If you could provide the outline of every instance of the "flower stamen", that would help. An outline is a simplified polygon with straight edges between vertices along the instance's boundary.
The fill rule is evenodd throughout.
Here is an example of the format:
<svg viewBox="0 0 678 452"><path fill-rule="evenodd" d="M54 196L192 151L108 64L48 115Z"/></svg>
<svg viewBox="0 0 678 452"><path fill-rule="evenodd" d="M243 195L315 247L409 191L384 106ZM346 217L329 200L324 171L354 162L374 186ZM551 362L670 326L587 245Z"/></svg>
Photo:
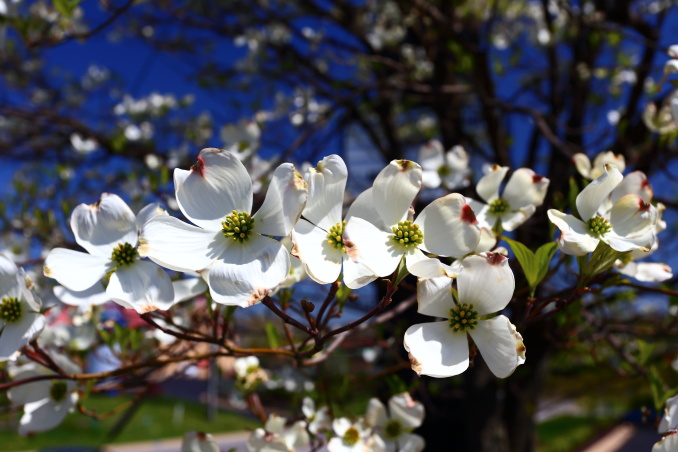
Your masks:
<svg viewBox="0 0 678 452"><path fill-rule="evenodd" d="M591 234L598 237L607 233L611 230L611 226L609 220L606 219L599 216L591 218L587 221L587 226Z"/></svg>
<svg viewBox="0 0 678 452"><path fill-rule="evenodd" d="M330 228L330 232L326 236L328 240L327 243L332 246L336 249L345 252L346 250L343 241L342 237L346 224L346 220L338 223Z"/></svg>
<svg viewBox="0 0 678 452"><path fill-rule="evenodd" d="M62 381L53 381L50 390L50 396L52 400L56 402L60 402L64 400L66 396L67 392L67 384Z"/></svg>
<svg viewBox="0 0 678 452"><path fill-rule="evenodd" d="M450 310L450 315L449 324L455 333L458 332L464 332L467 330L473 330L478 322L478 312L473 309L473 304L465 304L458 305Z"/></svg>
<svg viewBox="0 0 678 452"><path fill-rule="evenodd" d="M133 263L138 255L137 249L129 243L125 242L126 243L119 243L113 250L111 258L114 263L119 267L129 265Z"/></svg>
<svg viewBox="0 0 678 452"><path fill-rule="evenodd" d="M354 445L359 441L360 437L358 430L354 427L349 427L351 428L347 429L342 438L344 442L348 445Z"/></svg>
<svg viewBox="0 0 678 452"><path fill-rule="evenodd" d="M489 212L495 215L500 215L505 213L510 210L510 205L508 201L502 198L496 198L493 202L489 204Z"/></svg>
<svg viewBox="0 0 678 452"><path fill-rule="evenodd" d="M395 419L391 419L384 427L384 432L388 438L395 439L401 436L404 430L401 422Z"/></svg>
<svg viewBox="0 0 678 452"><path fill-rule="evenodd" d="M248 240L253 230L254 224L254 219L246 212L238 212L234 209L231 214L225 217L225 221L222 222L222 231L225 236L235 241L242 243Z"/></svg>
<svg viewBox="0 0 678 452"><path fill-rule="evenodd" d="M402 221L392 228L393 235L391 237L394 242L409 248L419 246L423 241L423 234L419 225L415 224L411 221Z"/></svg>
<svg viewBox="0 0 678 452"><path fill-rule="evenodd" d="M20 302L17 298L13 297L6 297L1 300L0 306L0 319L8 323L14 323L21 319L22 313L22 307Z"/></svg>

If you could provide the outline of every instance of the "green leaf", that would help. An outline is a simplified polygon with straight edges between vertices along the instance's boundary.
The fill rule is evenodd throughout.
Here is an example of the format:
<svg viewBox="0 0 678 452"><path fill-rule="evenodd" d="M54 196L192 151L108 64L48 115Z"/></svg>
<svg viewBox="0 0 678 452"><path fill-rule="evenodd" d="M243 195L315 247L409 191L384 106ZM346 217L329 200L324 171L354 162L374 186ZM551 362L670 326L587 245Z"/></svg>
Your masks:
<svg viewBox="0 0 678 452"><path fill-rule="evenodd" d="M279 348L281 340L277 330L271 322L267 322L265 326L266 335L271 348L275 349Z"/></svg>
<svg viewBox="0 0 678 452"><path fill-rule="evenodd" d="M384 376L384 381L389 388L390 395L396 395L408 391L408 387L404 381L396 375L392 374Z"/></svg>
<svg viewBox="0 0 678 452"><path fill-rule="evenodd" d="M557 249L557 243L551 242L543 245L534 253L522 243L503 237L502 237L509 245L514 253L522 268L531 290L530 291L531 296L534 296L537 285L541 282L548 272L550 262Z"/></svg>
<svg viewBox="0 0 678 452"><path fill-rule="evenodd" d="M649 361L656 346L655 344L649 343L640 339L636 340L638 347L638 360L640 364L644 366L648 364Z"/></svg>
<svg viewBox="0 0 678 452"><path fill-rule="evenodd" d="M666 386L663 380L656 367L652 366L649 370L648 375L649 380L655 408L658 412L663 407L666 401L670 396Z"/></svg>

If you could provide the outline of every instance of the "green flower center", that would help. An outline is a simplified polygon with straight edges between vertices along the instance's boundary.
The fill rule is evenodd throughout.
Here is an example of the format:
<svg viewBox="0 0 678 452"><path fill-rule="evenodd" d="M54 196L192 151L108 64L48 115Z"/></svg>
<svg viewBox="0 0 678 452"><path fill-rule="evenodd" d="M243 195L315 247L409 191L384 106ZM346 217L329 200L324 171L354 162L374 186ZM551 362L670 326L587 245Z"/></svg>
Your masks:
<svg viewBox="0 0 678 452"><path fill-rule="evenodd" d="M242 243L248 240L253 230L254 224L254 220L249 213L243 212L238 212L233 210L231 214L225 217L225 221L222 222L222 231L225 236L235 241Z"/></svg>
<svg viewBox="0 0 678 452"><path fill-rule="evenodd" d="M600 236L607 233L611 230L611 226L609 221L599 216L597 216L592 218L587 221L587 226L590 233L596 236Z"/></svg>
<svg viewBox="0 0 678 452"><path fill-rule="evenodd" d="M358 437L360 436L358 430L354 427L350 427L345 433L343 436L343 441L348 445L354 445L358 442L360 438Z"/></svg>
<svg viewBox="0 0 678 452"><path fill-rule="evenodd" d="M418 224L414 224L410 221L402 221L404 222L399 222L397 226L392 227L393 234L392 239L393 241L406 247L415 247L419 245L423 242L423 234Z"/></svg>
<svg viewBox="0 0 678 452"><path fill-rule="evenodd" d="M496 215L500 215L505 213L510 210L510 204L504 198L498 198L491 203L490 202L489 209L490 213Z"/></svg>
<svg viewBox="0 0 678 452"><path fill-rule="evenodd" d="M397 420L393 419L388 422L384 427L384 431L387 437L394 439L400 437L403 432L403 428L401 423Z"/></svg>
<svg viewBox="0 0 678 452"><path fill-rule="evenodd" d="M22 307L20 302L17 298L13 297L6 297L1 300L0 306L0 319L8 323L12 323L17 322L21 318L22 314Z"/></svg>
<svg viewBox="0 0 678 452"><path fill-rule="evenodd" d="M342 236L346 225L346 221L341 221L343 222L338 223L330 228L330 232L327 234L328 244L332 246L336 249L345 252L346 250L342 240Z"/></svg>
<svg viewBox="0 0 678 452"><path fill-rule="evenodd" d="M450 168L444 164L437 169L437 172L439 176L444 177L450 174L451 172Z"/></svg>
<svg viewBox="0 0 678 452"><path fill-rule="evenodd" d="M473 309L473 304L461 304L463 305L458 305L450 310L450 320L449 318L450 326L454 332L464 332L467 330L473 330L478 322L478 312Z"/></svg>
<svg viewBox="0 0 678 452"><path fill-rule="evenodd" d="M123 244L119 243L113 250L111 258L114 263L119 267L129 265L133 263L138 255L137 249L127 242Z"/></svg>
<svg viewBox="0 0 678 452"><path fill-rule="evenodd" d="M50 389L50 396L52 400L56 402L60 402L64 400L67 394L67 384L62 381L53 381L52 385Z"/></svg>

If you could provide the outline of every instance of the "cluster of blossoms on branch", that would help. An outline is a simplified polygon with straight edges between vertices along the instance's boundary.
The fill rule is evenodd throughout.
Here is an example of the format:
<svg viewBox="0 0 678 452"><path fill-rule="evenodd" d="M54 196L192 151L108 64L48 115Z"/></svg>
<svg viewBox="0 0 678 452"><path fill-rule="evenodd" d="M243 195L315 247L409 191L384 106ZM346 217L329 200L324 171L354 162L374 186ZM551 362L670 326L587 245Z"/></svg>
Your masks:
<svg viewBox="0 0 678 452"><path fill-rule="evenodd" d="M550 181L527 168L516 169L504 185L509 168L492 164L476 184L477 201L453 192L434 200L418 212L413 208L427 171L438 175L437 183L464 186L468 175L468 160L451 171L452 161L466 158L463 149L453 149L443 172L442 146L429 142L437 157L429 170L410 160L393 160L377 175L371 188L358 195L343 215L348 170L340 156L330 155L302 175L288 162L273 170L264 201L255 210L252 178L235 152L213 148L203 149L190 170L174 169L176 204L191 224L166 214L157 204L149 204L135 215L119 196L104 193L95 205L80 204L72 213L70 222L76 241L87 253L59 247L51 251L44 262L44 274L60 283L53 291L64 302L96 304L111 300L142 315L158 310L163 311L207 291L215 306L249 307L262 302L287 322L299 326L271 302L271 296L305 274L319 284L341 283L356 290L379 278L390 278L380 308L386 307L401 280L408 274L416 276L418 313L443 320L412 325L406 330L403 343L415 373L440 378L457 375L467 370L477 349L494 376L506 378L525 361L526 346L516 327L503 312L514 297L515 281L505 250L496 246L504 231L513 231L534 215L545 199ZM583 177L593 180L576 196L576 216L549 209L548 218L562 231L557 243L562 252L584 258L579 264L587 278L615 264L621 271L631 275L633 260L656 248L656 233L663 229L647 178L638 171L622 177L623 159L606 152L591 162L584 156L574 157ZM59 369L63 375L76 375L80 368L35 342L46 321L38 299L31 293L31 283L10 259L2 256L0 263L2 289L0 350L4 359L18 360L22 351L46 371L19 366L13 375L19 379ZM390 415L379 401L371 401L365 419L334 419L327 441L331 451L354 450L369 443L374 450L393 450L392 441L403 441L399 450L421 450L424 441L409 432L421 424L424 410L404 393L390 400ZM77 384L68 378L29 384L43 389L26 392L20 386L9 395L14 405L25 404L22 433L44 430L58 424L78 400ZM270 418L265 428L253 433L250 450L293 450L315 434L310 414L306 423L288 426L284 418ZM251 372L259 363L243 363L237 372L243 388L266 381L266 372ZM166 334L182 337L180 324L145 320ZM660 280L671 275L670 268L641 271L638 263L634 275ZM604 254L602 266L585 259L588 253ZM40 424L32 420L38 410L51 421ZM167 270L187 275L173 282ZM308 303L303 307L307 314L315 309ZM444 178L455 171L458 179Z"/></svg>

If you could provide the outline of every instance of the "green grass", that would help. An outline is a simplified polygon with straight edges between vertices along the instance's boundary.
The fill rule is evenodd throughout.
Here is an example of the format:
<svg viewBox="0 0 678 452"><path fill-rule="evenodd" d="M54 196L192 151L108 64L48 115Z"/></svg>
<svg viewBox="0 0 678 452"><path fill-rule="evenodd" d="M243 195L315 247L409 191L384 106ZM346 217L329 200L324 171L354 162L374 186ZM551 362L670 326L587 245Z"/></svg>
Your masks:
<svg viewBox="0 0 678 452"><path fill-rule="evenodd" d="M613 424L615 420L606 420L590 417L562 416L543 422L537 426L537 431L538 441L537 452L570 452L580 447Z"/></svg>
<svg viewBox="0 0 678 452"><path fill-rule="evenodd" d="M206 415L206 407L198 403L165 397L149 397L142 402L120 434L110 441L106 436L120 418L126 415L124 411L101 421L95 420L76 412L68 415L62 424L57 429L27 437L21 437L16 432L21 412L0 414L0 442L3 451L32 450L46 447L69 446L99 446L108 442L118 443L150 440L183 436L184 432L192 430L205 431L211 433L222 433L240 431L257 428L260 422L251 418L227 412L219 412L214 422L208 422ZM110 397L99 395L92 395L84 404L88 410L94 410L98 413L104 413L130 400L130 397L122 396Z"/></svg>

